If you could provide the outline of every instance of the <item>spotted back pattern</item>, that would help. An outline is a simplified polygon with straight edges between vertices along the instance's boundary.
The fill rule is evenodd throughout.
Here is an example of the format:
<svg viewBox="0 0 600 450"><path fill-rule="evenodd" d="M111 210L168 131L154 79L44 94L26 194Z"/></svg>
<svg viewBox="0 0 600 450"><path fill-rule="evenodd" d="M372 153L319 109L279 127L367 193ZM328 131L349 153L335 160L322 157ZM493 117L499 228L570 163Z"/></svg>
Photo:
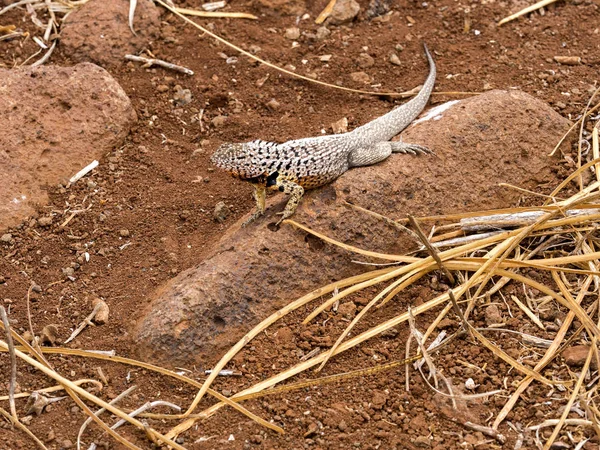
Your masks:
<svg viewBox="0 0 600 450"><path fill-rule="evenodd" d="M429 64L430 72L421 90L414 98L380 117L350 132L340 134L306 138L279 143L257 140L245 143L230 143L221 145L211 157L211 161L218 167L227 171L237 178L256 184L270 185L270 180L280 177L300 185L304 188L309 189L321 186L334 180L350 168L351 155L362 153L368 154L376 143L388 141L409 125L420 113L427 103L434 86L436 75L436 66L426 46L425 51Z"/></svg>
<svg viewBox="0 0 600 450"><path fill-rule="evenodd" d="M308 189L318 187L333 181L348 169L347 156L350 150L350 143L342 134L300 139L286 142L282 144L259 140L238 144L224 144L212 155L211 160L216 166L229 172L235 177L246 181L260 183L275 173Z"/></svg>

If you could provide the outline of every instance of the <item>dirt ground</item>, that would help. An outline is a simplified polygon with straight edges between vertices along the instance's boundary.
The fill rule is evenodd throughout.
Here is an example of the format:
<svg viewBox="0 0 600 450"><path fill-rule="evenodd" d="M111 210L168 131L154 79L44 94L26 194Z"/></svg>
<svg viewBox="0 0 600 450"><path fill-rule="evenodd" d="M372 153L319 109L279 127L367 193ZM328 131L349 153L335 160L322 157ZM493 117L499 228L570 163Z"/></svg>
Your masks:
<svg viewBox="0 0 600 450"><path fill-rule="evenodd" d="M10 231L16 240L13 246L0 246L0 297L19 333L27 331L26 293L32 281L39 287L31 295L31 317L36 331L55 323L61 342L91 310L92 298L101 297L109 304L111 315L108 324L87 329L71 345L75 348L115 350L118 355L135 358L130 333L154 289L183 270L199 263L228 227L253 207L250 187L214 170L207 159L221 142L259 139L280 141L316 135L344 116L353 128L390 109L390 101L336 91L287 77L242 57L231 65L220 54L238 56L168 13L162 14L161 38L152 44L153 54L193 69L194 76L129 64L110 71L131 98L139 119L124 146L105 156L97 171L67 190L63 185L48 187L52 203L39 209L39 215L55 214L55 225L43 228L25 224ZM214 32L247 49L258 45L260 57L283 66L292 64L300 74L316 74L320 80L357 88L370 88L349 79L352 72L367 71L384 90L408 90L423 82L427 70L421 45L424 40L434 52L438 69L437 91L479 92L485 90L518 88L551 104L562 115L573 119L580 114L597 84L600 59L600 14L598 1L562 2L498 28L497 20L525 6L525 2L396 1L389 20L360 20L348 26L329 26L331 34L322 41L296 46L283 36L285 29L296 25L297 17L283 14L267 0L232 3L229 9L257 14L259 21L215 19L199 22L212 25ZM497 441L460 425L465 421L486 424L506 402L504 395L462 405L453 411L447 399L433 392L416 372L410 371L410 392L404 392L404 368L243 403L252 412L285 428L284 436L268 431L228 407L184 434L179 442L190 449L235 448L291 449L296 448L437 448L501 448ZM296 353L316 342L328 345L317 324L306 329L298 324L307 310L289 316L270 336L261 335L233 361L243 376L219 379L214 388L230 394L297 361ZM97 378L99 366L109 383L99 395L109 400L134 383L138 390L121 404L125 408L159 398L187 407L196 391L191 387L140 369L119 364L62 356L50 356L53 367L70 378ZM503 362L489 361L489 355L462 340L445 349L442 359L457 381L470 377L490 391L517 379ZM84 415L70 399L53 404L30 422L30 429L53 449L72 448ZM324 374L332 374L404 357L405 330L398 335L377 339L330 362ZM540 385L529 389L507 420L527 427L557 413L547 402L548 389ZM10 68L21 63L38 47L30 40L21 47L17 41L0 42L0 65ZM0 422L0 449L34 449L33 440ZM19 365L19 389L30 390L46 386L48 381L25 365ZM301 30L316 33L315 18L327 2L310 2L302 10L311 15L297 24ZM360 326L365 328L407 309L401 301L372 315ZM428 280L404 295L404 300L423 301L435 290ZM83 442L97 439L101 448L123 448L90 425ZM33 27L22 10L15 9L0 18L0 24L18 23L21 28ZM173 104L176 84L191 91L194 102L184 109ZM93 206L59 231L67 205L84 207ZM121 432L142 448L152 447L143 434L124 426ZM213 219L214 206L222 200L232 212L222 224ZM221 354L201 367L187 367L188 376L200 380ZM584 63L573 66L560 65L552 59L556 56L580 56ZM63 54L59 45L50 62L68 66L77 63ZM0 386L8 386L8 357L1 355ZM374 57L374 67L361 69L356 60L363 51ZM513 448L518 435L505 423L500 430L509 437L505 448ZM505 335L496 342L518 353L518 343ZM598 439L588 429L586 449L598 448ZM161 431L169 430L169 423L151 419L150 424ZM398 53L401 66L391 65L387 60L391 51ZM435 95L433 105L456 97ZM318 59L324 54L334 55L327 64ZM477 371L466 362L481 367L488 363L487 371ZM227 115L225 125L212 119ZM197 3L189 1L180 6L199 7ZM204 400L200 407L207 407L213 400ZM360 307L365 299L352 299ZM269 77L260 88L257 81ZM550 186L562 181L548 179ZM93 256L85 262L86 250ZM23 400L17 404L23 414Z"/></svg>

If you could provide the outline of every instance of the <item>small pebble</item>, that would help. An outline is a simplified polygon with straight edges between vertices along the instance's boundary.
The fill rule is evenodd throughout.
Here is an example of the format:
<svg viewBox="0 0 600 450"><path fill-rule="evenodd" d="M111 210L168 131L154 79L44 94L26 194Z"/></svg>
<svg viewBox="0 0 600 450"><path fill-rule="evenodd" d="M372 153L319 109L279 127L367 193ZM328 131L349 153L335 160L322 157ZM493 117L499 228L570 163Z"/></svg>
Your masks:
<svg viewBox="0 0 600 450"><path fill-rule="evenodd" d="M308 427L308 430L303 434L304 438L306 438L310 437L314 435L318 432L319 428L319 427L316 422L311 422Z"/></svg>
<svg viewBox="0 0 600 450"><path fill-rule="evenodd" d="M30 331L25 331L22 335L23 339L28 342L32 342L33 338L33 336Z"/></svg>
<svg viewBox="0 0 600 450"><path fill-rule="evenodd" d="M51 429L48 434L46 439L45 442L52 442L56 438L54 430Z"/></svg>
<svg viewBox="0 0 600 450"><path fill-rule="evenodd" d="M20 418L20 422L27 426L29 426L30 425L33 418L32 414L27 416L23 417Z"/></svg>
<svg viewBox="0 0 600 450"><path fill-rule="evenodd" d="M371 78L367 73L363 72L354 72L350 74L350 76L351 80L358 83L367 84L371 83Z"/></svg>
<svg viewBox="0 0 600 450"><path fill-rule="evenodd" d="M402 64L397 54L395 53L391 53L389 57L389 62L394 65L399 66Z"/></svg>
<svg viewBox="0 0 600 450"><path fill-rule="evenodd" d="M363 69L372 67L375 63L375 61L373 57L366 53L361 53L358 57L356 61L359 67L363 68Z"/></svg>
<svg viewBox="0 0 600 450"><path fill-rule="evenodd" d="M52 217L46 216L38 219L38 224L43 227L47 227L51 225L53 220Z"/></svg>
<svg viewBox="0 0 600 450"><path fill-rule="evenodd" d="M423 448L427 448L431 446L431 440L426 436L419 436L414 439L413 444L417 447Z"/></svg>
<svg viewBox="0 0 600 450"><path fill-rule="evenodd" d="M230 213L230 210L224 202L220 202L215 205L214 213L213 211L213 216L215 220L221 223L225 221L227 217Z"/></svg>
<svg viewBox="0 0 600 450"><path fill-rule="evenodd" d="M331 33L331 31L324 26L321 27L316 30L316 39L318 40L322 40L328 37Z"/></svg>
<svg viewBox="0 0 600 450"><path fill-rule="evenodd" d="M585 345L576 345L566 349L562 352L562 356L565 360L566 364L572 367L582 367L585 363L591 346ZM593 369L596 367L596 362L592 356L592 363L591 365Z"/></svg>
<svg viewBox="0 0 600 450"><path fill-rule="evenodd" d="M214 117L211 121L212 125L216 128L222 127L228 121L228 117L226 116L221 115Z"/></svg>
<svg viewBox="0 0 600 450"><path fill-rule="evenodd" d="M166 85L162 84L156 87L156 89L159 93L163 93L168 91L169 89L170 88Z"/></svg>
<svg viewBox="0 0 600 450"><path fill-rule="evenodd" d="M13 241L13 239L12 234L9 233L5 233L7 234L3 234L0 238L0 241L7 244L11 244Z"/></svg>
<svg viewBox="0 0 600 450"><path fill-rule="evenodd" d="M285 38L291 40L297 40L300 36L300 29L296 27L286 28L284 35Z"/></svg>
<svg viewBox="0 0 600 450"><path fill-rule="evenodd" d="M331 124L331 126L333 133L337 134L344 133L348 131L348 119L344 117L344 118L341 119Z"/></svg>
<svg viewBox="0 0 600 450"><path fill-rule="evenodd" d="M129 237L130 235L130 233L128 229L121 229L119 232L120 236L123 237Z"/></svg>
<svg viewBox="0 0 600 450"><path fill-rule="evenodd" d="M498 324L503 322L503 318L497 305L492 304L485 308L485 318L487 326Z"/></svg>
<svg viewBox="0 0 600 450"><path fill-rule="evenodd" d="M347 302L341 304L338 309L338 314L348 319L353 319L356 314L357 307L356 307L355 303L351 302Z"/></svg>
<svg viewBox="0 0 600 450"><path fill-rule="evenodd" d="M266 104L267 109L268 109L273 112L279 110L281 105L280 104L278 101L273 98L268 102Z"/></svg>
<svg viewBox="0 0 600 450"><path fill-rule="evenodd" d="M51 345L55 344L58 338L59 332L57 326L50 324L43 327L40 337L42 344L47 343Z"/></svg>
<svg viewBox="0 0 600 450"><path fill-rule="evenodd" d="M398 336L399 332L399 331L395 326L384 331L380 334L381 337L386 338L394 338Z"/></svg>
<svg viewBox="0 0 600 450"><path fill-rule="evenodd" d="M188 89L184 89L179 86L173 96L173 102L175 106L184 106L192 102L193 97L191 91Z"/></svg>

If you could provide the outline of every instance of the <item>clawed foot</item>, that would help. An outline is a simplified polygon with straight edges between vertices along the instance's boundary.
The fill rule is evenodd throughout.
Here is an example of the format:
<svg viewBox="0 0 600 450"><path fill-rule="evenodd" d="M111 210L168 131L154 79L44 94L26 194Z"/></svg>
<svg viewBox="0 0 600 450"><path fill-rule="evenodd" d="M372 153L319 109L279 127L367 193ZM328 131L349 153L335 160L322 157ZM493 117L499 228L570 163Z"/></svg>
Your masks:
<svg viewBox="0 0 600 450"><path fill-rule="evenodd" d="M280 220L276 222L276 227L279 227L282 222L290 216L286 216L285 211L281 212L276 213L276 215L278 215L282 216Z"/></svg>
<svg viewBox="0 0 600 450"><path fill-rule="evenodd" d="M251 223L264 214L264 212L260 211L255 211L247 220L242 223L241 227L245 227Z"/></svg>
<svg viewBox="0 0 600 450"><path fill-rule="evenodd" d="M431 155L435 152L427 147L416 144L409 144L401 142L391 142L392 146L392 153L400 153L409 154L415 156L423 154Z"/></svg>

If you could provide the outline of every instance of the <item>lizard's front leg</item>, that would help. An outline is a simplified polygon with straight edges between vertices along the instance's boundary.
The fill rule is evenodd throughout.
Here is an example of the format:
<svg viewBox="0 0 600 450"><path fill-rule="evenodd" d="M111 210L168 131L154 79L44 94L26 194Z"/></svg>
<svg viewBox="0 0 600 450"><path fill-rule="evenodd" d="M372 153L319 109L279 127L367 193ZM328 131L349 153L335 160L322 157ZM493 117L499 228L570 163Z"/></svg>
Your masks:
<svg viewBox="0 0 600 450"><path fill-rule="evenodd" d="M304 188L298 184L288 180L278 177L275 184L277 190L289 195L290 197L283 212L277 214L282 215L282 218L278 221L276 225L279 226L282 221L288 218L293 215L304 193Z"/></svg>
<svg viewBox="0 0 600 450"><path fill-rule="evenodd" d="M244 223L243 221L242 227L246 226L264 214L265 210L266 194L266 189L264 185L254 184L254 189L253 196L256 202L256 210Z"/></svg>

